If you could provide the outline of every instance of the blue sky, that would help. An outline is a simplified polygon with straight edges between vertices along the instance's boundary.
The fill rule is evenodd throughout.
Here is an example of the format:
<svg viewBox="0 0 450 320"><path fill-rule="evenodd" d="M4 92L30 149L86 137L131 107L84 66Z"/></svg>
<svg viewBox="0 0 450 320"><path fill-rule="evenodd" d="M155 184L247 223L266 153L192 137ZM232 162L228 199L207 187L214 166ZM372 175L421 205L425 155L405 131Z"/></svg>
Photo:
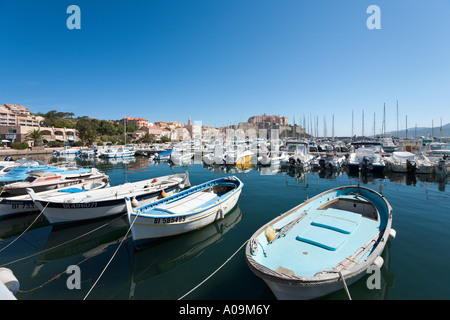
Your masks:
<svg viewBox="0 0 450 320"><path fill-rule="evenodd" d="M153 121L178 121L186 123L189 116L205 125L219 126L246 121L251 116L264 113L288 116L290 122L303 122L303 118L318 118L319 134L323 135L324 117L327 125L327 134L331 135L333 114L336 135L350 135L354 112L354 134L361 134L363 109L365 116L365 135L373 132L374 112L376 133L380 133L384 102L386 106L386 127L388 131L396 129L396 102L399 101L399 127L404 130L407 115L408 127L437 125L449 122L450 96L450 4L448 0L419 1L393 0L388 1L374 0L162 0L96 1L70 0L38 1L0 0L0 103L23 104L33 112L46 112L53 109L103 119L119 119L125 116L143 117ZM81 8L81 30L70 30L66 27L67 7L73 3ZM370 30L366 27L367 9L373 3L381 9L381 30Z"/></svg>

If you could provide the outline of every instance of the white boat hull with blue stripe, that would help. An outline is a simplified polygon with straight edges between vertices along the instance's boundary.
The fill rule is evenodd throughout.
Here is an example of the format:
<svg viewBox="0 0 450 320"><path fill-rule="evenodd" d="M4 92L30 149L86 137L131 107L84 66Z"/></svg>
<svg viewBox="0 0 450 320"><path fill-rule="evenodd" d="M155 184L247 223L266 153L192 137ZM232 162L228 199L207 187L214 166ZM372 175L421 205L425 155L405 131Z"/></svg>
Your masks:
<svg viewBox="0 0 450 320"><path fill-rule="evenodd" d="M246 259L250 269L266 283L278 299L314 299L329 294L353 283L365 275L368 268L373 265L379 268L383 263L381 254L389 237L396 235L392 228L392 208L382 195L368 188L356 186L336 188L320 194L308 200L271 221L258 230L250 239L246 247Z"/></svg>
<svg viewBox="0 0 450 320"><path fill-rule="evenodd" d="M131 227L132 236L136 246L153 239L166 237L184 233L199 229L217 220L221 219L235 207L237 203L242 190L243 184L236 176L222 178L216 179L181 192L177 194L144 206L132 208L131 201L127 198L127 210Z"/></svg>

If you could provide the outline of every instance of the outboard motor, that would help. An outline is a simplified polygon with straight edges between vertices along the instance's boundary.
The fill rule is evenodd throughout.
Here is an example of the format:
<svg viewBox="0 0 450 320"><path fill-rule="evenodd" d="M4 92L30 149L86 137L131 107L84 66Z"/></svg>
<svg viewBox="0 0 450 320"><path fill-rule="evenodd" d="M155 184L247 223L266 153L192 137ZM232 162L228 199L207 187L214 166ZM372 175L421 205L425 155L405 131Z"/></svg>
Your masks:
<svg viewBox="0 0 450 320"><path fill-rule="evenodd" d="M289 159L289 163L291 167L294 167L296 162L295 158L294 157L290 157Z"/></svg>
<svg viewBox="0 0 450 320"><path fill-rule="evenodd" d="M319 166L323 169L325 169L326 163L325 159L319 159Z"/></svg>
<svg viewBox="0 0 450 320"><path fill-rule="evenodd" d="M370 160L368 157L363 157L362 161L361 162L360 167L361 171L365 171L363 172L370 170L371 165Z"/></svg>
<svg viewBox="0 0 450 320"><path fill-rule="evenodd" d="M415 173L415 172L417 168L416 167L416 162L414 161L407 160L407 173Z"/></svg>

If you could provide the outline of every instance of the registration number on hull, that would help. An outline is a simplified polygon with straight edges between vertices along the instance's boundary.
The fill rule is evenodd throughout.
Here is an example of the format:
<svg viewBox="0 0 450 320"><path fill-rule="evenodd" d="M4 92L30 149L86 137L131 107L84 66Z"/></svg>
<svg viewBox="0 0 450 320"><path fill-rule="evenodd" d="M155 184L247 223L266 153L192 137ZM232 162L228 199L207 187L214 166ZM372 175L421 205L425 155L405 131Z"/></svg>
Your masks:
<svg viewBox="0 0 450 320"><path fill-rule="evenodd" d="M154 218L154 224L161 224L178 223L183 222L186 220L186 216L179 216L177 217L159 218Z"/></svg>
<svg viewBox="0 0 450 320"><path fill-rule="evenodd" d="M91 203L64 203L63 206L65 208L93 208L97 207L97 203L95 202Z"/></svg>

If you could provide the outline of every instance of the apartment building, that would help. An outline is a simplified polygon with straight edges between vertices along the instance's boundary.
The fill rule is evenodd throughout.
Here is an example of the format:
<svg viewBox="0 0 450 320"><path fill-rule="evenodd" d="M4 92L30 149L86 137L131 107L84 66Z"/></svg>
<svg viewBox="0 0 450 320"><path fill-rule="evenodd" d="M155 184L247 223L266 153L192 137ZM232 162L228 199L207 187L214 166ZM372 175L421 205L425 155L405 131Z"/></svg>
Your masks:
<svg viewBox="0 0 450 320"><path fill-rule="evenodd" d="M145 127L145 128L149 127L149 122L147 119L143 118L136 118L129 116L127 116L119 121L120 124L124 125L126 121L127 126L128 125L131 124L135 124L138 129Z"/></svg>
<svg viewBox="0 0 450 320"><path fill-rule="evenodd" d="M44 117L31 115L29 109L23 106L14 104L5 104L0 106L0 134L3 140L7 140L11 142L22 142L26 141L26 137L30 131L38 129L43 133L42 142L45 143L51 141L60 141L70 143L77 140L76 131L75 129L64 128L44 127L40 126L43 125ZM28 141L31 146L32 142Z"/></svg>

